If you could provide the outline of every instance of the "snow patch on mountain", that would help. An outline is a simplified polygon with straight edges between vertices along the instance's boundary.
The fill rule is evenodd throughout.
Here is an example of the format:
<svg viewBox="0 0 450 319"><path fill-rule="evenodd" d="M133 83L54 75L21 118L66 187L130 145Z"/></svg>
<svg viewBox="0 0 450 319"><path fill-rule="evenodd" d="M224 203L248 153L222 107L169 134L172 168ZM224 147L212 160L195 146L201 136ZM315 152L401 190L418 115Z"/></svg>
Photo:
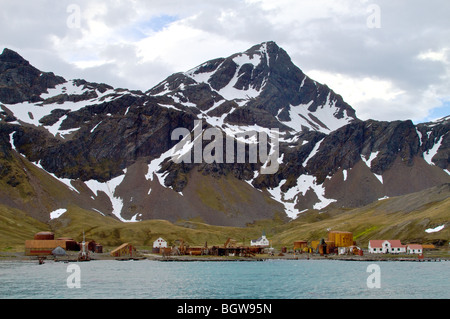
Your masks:
<svg viewBox="0 0 450 319"><path fill-rule="evenodd" d="M432 161L433 157L437 154L438 151L441 146L444 136L445 135L441 136L439 140L434 144L432 148L423 153L423 157L427 163L431 165L435 165Z"/></svg>
<svg viewBox="0 0 450 319"><path fill-rule="evenodd" d="M68 81L66 82L55 86L55 88L49 88L46 93L41 94L40 98L46 99L54 97L62 94L73 95L81 95L90 90L86 87L82 86L77 86L74 81Z"/></svg>
<svg viewBox="0 0 450 319"><path fill-rule="evenodd" d="M434 228L429 228L424 231L428 233L433 233L438 232L445 228L445 224L443 225L441 225Z"/></svg>
<svg viewBox="0 0 450 319"><path fill-rule="evenodd" d="M314 102L312 99L308 104L290 105L289 112L290 121L281 121L277 115L278 120L292 129L297 132L301 132L305 128L327 134L340 128L350 123L354 118L349 117L346 110L344 112L346 116L339 119L337 116L340 111L340 109L336 106L337 100L330 101L330 92L327 98L327 102L323 105L318 107L316 111L312 112L308 110Z"/></svg>
<svg viewBox="0 0 450 319"><path fill-rule="evenodd" d="M348 170L344 169L343 172L343 180L346 181L347 179L348 174Z"/></svg>
<svg viewBox="0 0 450 319"><path fill-rule="evenodd" d="M83 85L77 86L74 81L68 81L53 88L49 88L47 93L44 93L39 96L45 100L56 97L62 94L73 95L82 95L89 91L95 91L97 96L96 98L88 99L83 99L77 102L69 101L64 101L64 103L59 103L55 102L51 103L36 102L36 103L25 102L13 104L4 104L3 106L10 111L18 119L18 124L23 123L30 124L35 126L44 128L55 137L58 136L64 138L64 136L75 132L81 128L74 128L66 130L61 130L60 126L67 117L67 114L60 117L57 122L52 125L44 126L40 121L45 117L51 114L56 109L65 110L71 112L77 111L89 105L94 105L110 101L119 97L114 94L115 90L107 90L102 93L100 91L88 88Z"/></svg>
<svg viewBox="0 0 450 319"><path fill-rule="evenodd" d="M216 91L210 84L211 78L217 71L223 65L224 61L212 71L208 72L199 72L200 68L205 66L208 63L205 63L185 72L184 75L192 79L198 84L204 83L209 85L212 91L217 93L227 100L245 101L241 105L246 103L250 99L258 97L264 87L264 84L259 90L252 83L252 86L246 89L240 89L236 88L237 82L244 73L240 72L243 65L250 64L254 67L258 66L262 60L260 54L251 54L242 53L235 56L232 60L237 66L234 74L231 80L222 88ZM165 87L167 94L168 86ZM161 95L164 93L160 93L157 95Z"/></svg>
<svg viewBox="0 0 450 319"><path fill-rule="evenodd" d="M112 205L112 209L113 209L112 213L120 220L124 222L131 222L134 220L127 220L122 217L121 213L123 206L123 199L116 195L116 190L118 186L122 183L125 176L127 170L125 169L123 174L110 180L106 182L99 182L95 180L91 180L84 182L87 187L97 196L99 196L99 192L105 193L109 198Z"/></svg>
<svg viewBox="0 0 450 319"><path fill-rule="evenodd" d="M304 161L302 164L303 167L306 167L308 163L317 153L321 145L324 140L325 139L323 139L316 143L313 149L309 155Z"/></svg>
<svg viewBox="0 0 450 319"><path fill-rule="evenodd" d="M361 158L367 166L367 167L371 168L371 164L374 159L378 156L379 152L378 151L376 152L372 152L369 156L363 157L365 156L361 155Z"/></svg>
<svg viewBox="0 0 450 319"><path fill-rule="evenodd" d="M298 177L296 186L295 186L284 192L280 189L286 182L286 180L282 180L278 186L274 188L268 189L268 191L272 196L272 198L284 205L286 214L293 219L297 218L304 210L301 211L294 207L297 205L300 196L304 196L309 190L315 193L319 201L313 205L313 209L320 210L326 207L332 203L337 201L333 199L329 199L325 197L325 189L323 185L318 185L316 177L304 174Z"/></svg>
<svg viewBox="0 0 450 319"><path fill-rule="evenodd" d="M67 212L67 209L58 209L56 210L51 212L50 214L50 218L51 220L56 219L60 217L65 213Z"/></svg>

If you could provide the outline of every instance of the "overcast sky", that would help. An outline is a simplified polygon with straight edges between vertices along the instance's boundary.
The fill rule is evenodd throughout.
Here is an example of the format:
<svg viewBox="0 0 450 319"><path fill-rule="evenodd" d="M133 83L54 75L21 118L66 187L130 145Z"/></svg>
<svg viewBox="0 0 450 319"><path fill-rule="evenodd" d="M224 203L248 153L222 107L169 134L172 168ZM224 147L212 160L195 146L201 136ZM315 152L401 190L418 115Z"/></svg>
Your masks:
<svg viewBox="0 0 450 319"><path fill-rule="evenodd" d="M288 53L299 68L314 80L326 84L352 105L360 119L429 121L450 114L450 1L434 0L234 0L127 0L68 0L0 0L0 50L6 47L16 51L42 71L51 71L68 79L84 78L89 81L106 83L118 87L147 90L175 72L186 71L208 60L244 51L254 45L266 41L274 41Z"/></svg>

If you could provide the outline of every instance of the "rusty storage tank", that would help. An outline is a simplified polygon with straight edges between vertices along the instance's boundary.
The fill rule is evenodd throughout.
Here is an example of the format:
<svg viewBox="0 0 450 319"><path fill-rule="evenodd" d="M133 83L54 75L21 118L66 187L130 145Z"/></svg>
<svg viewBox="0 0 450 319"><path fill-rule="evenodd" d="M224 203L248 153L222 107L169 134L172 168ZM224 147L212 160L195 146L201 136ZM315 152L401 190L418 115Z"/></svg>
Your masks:
<svg viewBox="0 0 450 319"><path fill-rule="evenodd" d="M34 235L34 240L54 240L54 233L50 232L39 232Z"/></svg>

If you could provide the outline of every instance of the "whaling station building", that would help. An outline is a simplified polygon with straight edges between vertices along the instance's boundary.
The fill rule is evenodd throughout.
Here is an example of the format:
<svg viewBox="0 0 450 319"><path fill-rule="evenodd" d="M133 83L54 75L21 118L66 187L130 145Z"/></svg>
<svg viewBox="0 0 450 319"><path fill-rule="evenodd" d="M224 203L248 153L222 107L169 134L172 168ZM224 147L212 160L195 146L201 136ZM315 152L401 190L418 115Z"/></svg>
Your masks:
<svg viewBox="0 0 450 319"><path fill-rule="evenodd" d="M110 255L113 257L122 258L126 257L128 258L132 258L137 257L137 251L135 247L132 244L128 243L124 243L115 249L110 252Z"/></svg>
<svg viewBox="0 0 450 319"><path fill-rule="evenodd" d="M251 246L256 247L269 247L270 243L265 234L264 232L261 237L255 240L251 240Z"/></svg>
<svg viewBox="0 0 450 319"><path fill-rule="evenodd" d="M411 254L423 254L423 246L418 244L403 245L400 240L370 240L368 247L369 253L379 254L383 253L398 254L406 253Z"/></svg>
<svg viewBox="0 0 450 319"><path fill-rule="evenodd" d="M154 241L153 244L153 248L152 252L155 253L160 253L162 249L164 249L168 247L167 241L165 240L161 237L160 237Z"/></svg>
<svg viewBox="0 0 450 319"><path fill-rule="evenodd" d="M45 256L52 255L53 251L58 247L67 251L80 251L80 243L71 238L64 237L55 239L54 233L50 232L40 232L35 234L33 240L25 240L25 256ZM94 241L90 241L86 243L89 251L100 253L103 251L103 246L99 244Z"/></svg>

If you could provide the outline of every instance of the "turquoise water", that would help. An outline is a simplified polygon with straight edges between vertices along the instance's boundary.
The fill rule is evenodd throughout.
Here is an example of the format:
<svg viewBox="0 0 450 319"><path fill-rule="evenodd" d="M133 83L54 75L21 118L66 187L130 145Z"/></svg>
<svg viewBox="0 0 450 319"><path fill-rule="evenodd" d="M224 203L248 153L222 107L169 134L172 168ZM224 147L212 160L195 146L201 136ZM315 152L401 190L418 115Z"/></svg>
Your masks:
<svg viewBox="0 0 450 319"><path fill-rule="evenodd" d="M347 298L361 299L388 298L402 298L441 299L450 297L450 262L377 262L379 269L379 288L369 288L367 282L372 273L367 271L370 262L317 260L278 260L247 262L161 262L148 260L134 261L105 261L74 263L80 272L74 272L67 268L74 264L48 261L41 266L36 262L0 262L0 299L31 299L37 298L52 299L94 298L103 299L154 299L158 298L169 299L334 299ZM80 288L68 288L68 283L79 283ZM74 276L79 273L78 281Z"/></svg>

